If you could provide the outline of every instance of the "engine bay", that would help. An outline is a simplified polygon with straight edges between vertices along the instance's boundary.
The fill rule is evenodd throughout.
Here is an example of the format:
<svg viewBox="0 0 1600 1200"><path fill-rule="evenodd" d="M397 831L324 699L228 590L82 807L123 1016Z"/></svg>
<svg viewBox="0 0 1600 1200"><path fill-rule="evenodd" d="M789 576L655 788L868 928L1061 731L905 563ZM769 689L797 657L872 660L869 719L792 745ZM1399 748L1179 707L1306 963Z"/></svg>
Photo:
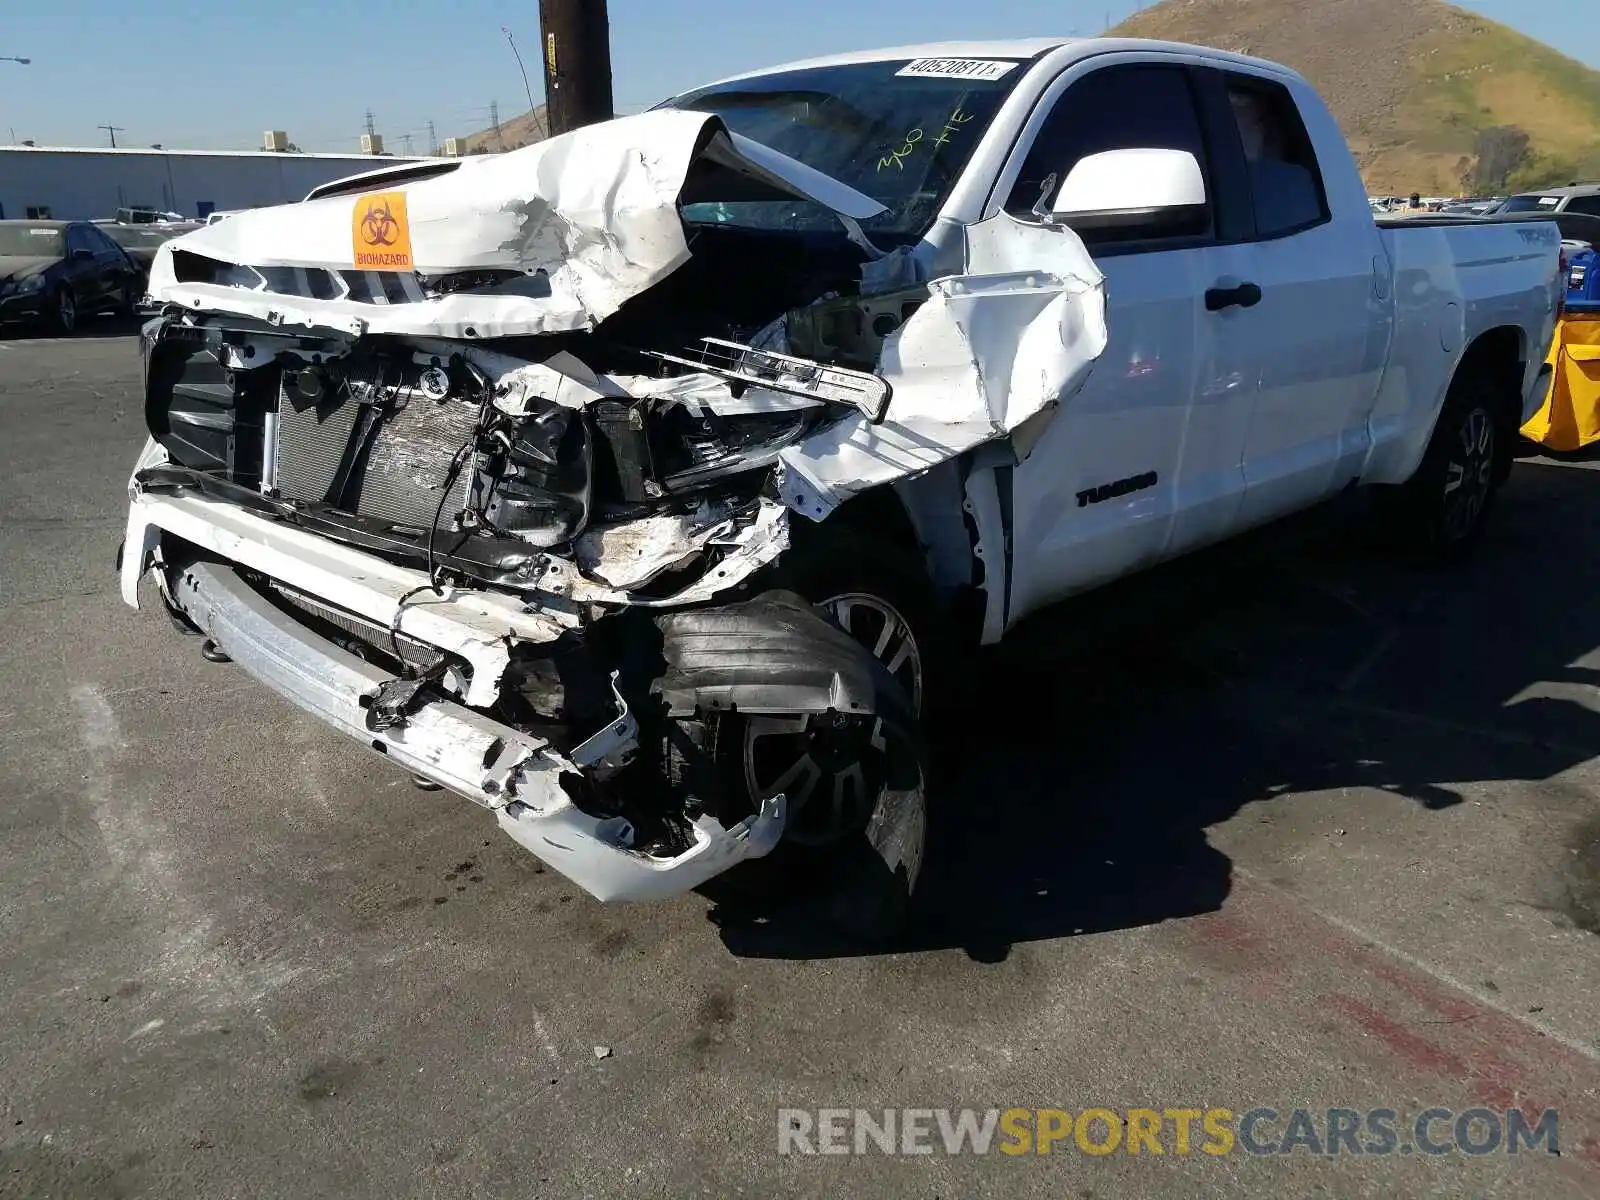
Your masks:
<svg viewBox="0 0 1600 1200"><path fill-rule="evenodd" d="M706 229L693 239L698 255L659 288L626 304L600 331L469 341L292 329L244 316L166 312L144 334L147 422L170 459L146 481L206 489L371 551L483 586L550 589L571 599L607 602L664 600L726 558L755 530L782 538L778 453L847 414L882 420L891 387L870 370L884 341L927 293L925 286L889 303L840 293L855 292L862 254L841 239L789 238ZM742 281L738 265L775 252L790 256L795 270ZM791 348L827 352L832 362L788 352Z"/></svg>

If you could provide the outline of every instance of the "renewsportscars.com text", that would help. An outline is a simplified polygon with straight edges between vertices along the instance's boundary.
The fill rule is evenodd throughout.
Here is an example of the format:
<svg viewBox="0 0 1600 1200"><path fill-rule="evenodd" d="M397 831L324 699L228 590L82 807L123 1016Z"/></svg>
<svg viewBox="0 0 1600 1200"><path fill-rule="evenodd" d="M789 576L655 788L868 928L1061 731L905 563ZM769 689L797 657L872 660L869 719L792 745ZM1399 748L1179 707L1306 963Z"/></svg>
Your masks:
<svg viewBox="0 0 1600 1200"><path fill-rule="evenodd" d="M1559 1112L1550 1108L1532 1116L1520 1110L1426 1108L1411 1116L1390 1108L1277 1109L1259 1106L1236 1112L1229 1108L992 1108L778 1109L777 1126L778 1154L986 1155L994 1152L1014 1156L1059 1153L1223 1156L1242 1152L1258 1156L1304 1154L1316 1156L1469 1155L1534 1153L1559 1154Z"/></svg>

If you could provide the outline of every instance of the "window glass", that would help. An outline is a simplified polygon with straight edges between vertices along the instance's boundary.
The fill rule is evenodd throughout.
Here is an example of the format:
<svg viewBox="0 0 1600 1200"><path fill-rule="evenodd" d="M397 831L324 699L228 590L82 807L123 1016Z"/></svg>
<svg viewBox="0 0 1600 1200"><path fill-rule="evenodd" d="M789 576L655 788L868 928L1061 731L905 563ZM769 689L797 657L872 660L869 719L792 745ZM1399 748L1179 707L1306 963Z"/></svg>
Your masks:
<svg viewBox="0 0 1600 1200"><path fill-rule="evenodd" d="M753 139L862 192L883 204L888 211L861 224L883 244L917 240L930 225L1005 97L1026 72L1023 63L1011 60L895 60L780 71L714 85L666 102L668 107L718 114L732 131ZM683 217L694 224L729 224L761 229L838 231L838 219L815 203L742 198L733 194L687 198Z"/></svg>
<svg viewBox="0 0 1600 1200"><path fill-rule="evenodd" d="M1565 211L1594 215L1600 215L1600 195L1576 196L1570 199L1566 207Z"/></svg>
<svg viewBox="0 0 1600 1200"><path fill-rule="evenodd" d="M67 253L72 254L82 249L94 250L81 226L72 226L67 229L66 236Z"/></svg>
<svg viewBox="0 0 1600 1200"><path fill-rule="evenodd" d="M60 258L64 252L63 234L60 228L55 226L33 225L17 222L0 225L0 257L37 257Z"/></svg>
<svg viewBox="0 0 1600 1200"><path fill-rule="evenodd" d="M1311 142L1290 93L1280 85L1251 76L1228 75L1228 97L1244 152L1255 211L1258 238L1269 238L1297 231L1329 220L1320 173Z"/></svg>
<svg viewBox="0 0 1600 1200"><path fill-rule="evenodd" d="M1547 197L1534 194L1526 194L1509 197L1497 211L1507 213L1544 210L1549 211L1553 210L1559 202L1559 197L1551 196Z"/></svg>
<svg viewBox="0 0 1600 1200"><path fill-rule="evenodd" d="M1047 188L1057 190L1075 164L1088 155L1119 149L1147 148L1184 150L1193 154L1205 170L1207 160L1199 117L1186 69L1174 66L1142 65L1101 68L1072 84L1058 100L1035 139L1005 206L1012 215L1027 218ZM1169 223L1162 226L1162 236L1206 236L1212 231L1209 212L1196 218L1193 227L1175 230ZM1131 232L1125 228L1114 231L1081 231L1086 241L1127 240Z"/></svg>

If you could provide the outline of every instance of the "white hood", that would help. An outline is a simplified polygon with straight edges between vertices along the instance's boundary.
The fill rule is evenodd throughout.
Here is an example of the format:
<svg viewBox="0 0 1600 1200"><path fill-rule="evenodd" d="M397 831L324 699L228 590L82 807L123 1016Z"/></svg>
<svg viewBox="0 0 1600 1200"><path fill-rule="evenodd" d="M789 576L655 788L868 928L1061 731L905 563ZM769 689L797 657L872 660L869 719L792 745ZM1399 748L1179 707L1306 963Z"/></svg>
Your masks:
<svg viewBox="0 0 1600 1200"><path fill-rule="evenodd" d="M886 211L877 201L781 153L730 132L716 115L664 109L590 126L505 155L467 159L452 173L396 187L246 212L171 241L160 247L150 273L149 293L154 301L299 325L378 333L484 338L590 328L687 261L689 251L678 207L693 166L706 163L713 182L696 188L695 200L785 198L813 199L854 222ZM176 256L187 254L249 268L310 268L339 273L318 288L300 271L274 272L272 287L197 282ZM475 270L518 270L525 278L501 290L427 298L415 278ZM352 272L383 272L401 275L405 296L375 303L342 295Z"/></svg>

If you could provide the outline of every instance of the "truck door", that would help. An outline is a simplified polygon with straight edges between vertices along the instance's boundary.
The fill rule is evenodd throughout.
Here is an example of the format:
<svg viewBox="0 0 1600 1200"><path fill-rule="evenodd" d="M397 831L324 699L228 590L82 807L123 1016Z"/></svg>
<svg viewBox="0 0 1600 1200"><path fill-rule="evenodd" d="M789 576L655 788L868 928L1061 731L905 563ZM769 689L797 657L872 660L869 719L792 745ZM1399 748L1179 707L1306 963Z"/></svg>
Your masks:
<svg viewBox="0 0 1600 1200"><path fill-rule="evenodd" d="M1235 249L1222 243L1213 205L1202 220L1182 231L1120 227L1113 242L1106 231L1079 230L1106 279L1108 345L1079 392L1064 402L1012 476L1012 554L1009 623L1062 597L1149 565L1183 545L1218 536L1231 525L1243 495L1242 450L1255 391L1246 344L1211 331L1230 319L1206 312L1203 296L1217 280L1239 272ZM1022 159L1005 194L1004 212L1025 222L1053 174L1059 181L1085 155L1123 148L1182 149L1196 155L1206 176L1208 199L1214 184L1190 69L1179 63L1150 63L1147 56L1107 55L1067 74L1035 136L1014 153Z"/></svg>
<svg viewBox="0 0 1600 1200"><path fill-rule="evenodd" d="M1228 114L1231 135L1220 153L1242 155L1252 196L1255 228L1248 255L1248 274L1262 297L1242 321L1255 347L1261 376L1244 451L1245 496L1239 523L1250 526L1315 504L1357 479L1371 440L1367 424L1387 350L1387 262L1368 210L1333 212L1312 141L1290 88L1274 78L1245 72L1215 70L1203 74L1221 85L1216 104Z"/></svg>

